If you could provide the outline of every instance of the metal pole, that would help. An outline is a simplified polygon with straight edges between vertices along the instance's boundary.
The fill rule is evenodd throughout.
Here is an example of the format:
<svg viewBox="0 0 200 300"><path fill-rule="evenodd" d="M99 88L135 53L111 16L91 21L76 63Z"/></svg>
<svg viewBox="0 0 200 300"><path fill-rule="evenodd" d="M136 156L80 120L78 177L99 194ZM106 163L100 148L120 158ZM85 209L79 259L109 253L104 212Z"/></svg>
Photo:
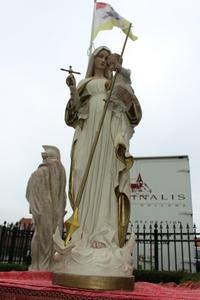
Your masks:
<svg viewBox="0 0 200 300"><path fill-rule="evenodd" d="M98 1L94 0L93 12L92 23L91 33L90 40L90 44L88 50L88 56L90 57L92 52L93 40L94 23L95 16L96 4L96 2Z"/></svg>
<svg viewBox="0 0 200 300"><path fill-rule="evenodd" d="M158 252L158 225L159 224L155 223L154 228L154 249L155 265L155 270L159 270L159 263L158 259L159 261Z"/></svg>

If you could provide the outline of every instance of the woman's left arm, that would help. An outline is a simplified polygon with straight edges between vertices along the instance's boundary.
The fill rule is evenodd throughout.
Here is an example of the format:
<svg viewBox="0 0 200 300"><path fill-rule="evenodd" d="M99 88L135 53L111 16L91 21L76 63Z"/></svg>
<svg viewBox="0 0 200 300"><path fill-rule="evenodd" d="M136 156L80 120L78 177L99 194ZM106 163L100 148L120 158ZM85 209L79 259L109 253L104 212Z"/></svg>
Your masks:
<svg viewBox="0 0 200 300"><path fill-rule="evenodd" d="M118 86L118 92L117 90L118 97L122 99L127 108L127 112L126 113L129 120L132 126L134 126L134 127L138 125L142 117L142 112L140 104L136 96L135 95L133 89L131 93L121 86Z"/></svg>

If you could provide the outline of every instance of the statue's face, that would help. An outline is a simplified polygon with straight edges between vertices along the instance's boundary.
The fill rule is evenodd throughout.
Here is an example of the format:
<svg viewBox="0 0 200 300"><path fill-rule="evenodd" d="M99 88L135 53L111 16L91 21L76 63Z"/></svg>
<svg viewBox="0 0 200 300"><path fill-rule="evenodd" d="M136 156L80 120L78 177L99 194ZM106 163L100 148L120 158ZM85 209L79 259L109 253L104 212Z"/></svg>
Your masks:
<svg viewBox="0 0 200 300"><path fill-rule="evenodd" d="M121 66L122 60L119 54L115 53L114 54L110 54L107 58L107 64L110 70L115 70L117 65L120 64Z"/></svg>
<svg viewBox="0 0 200 300"><path fill-rule="evenodd" d="M42 152L41 155L43 160L47 159L48 155L46 152Z"/></svg>
<svg viewBox="0 0 200 300"><path fill-rule="evenodd" d="M95 59L94 68L97 69L101 70L105 70L107 66L107 57L109 56L109 52L103 49L104 50L102 50L96 55Z"/></svg>

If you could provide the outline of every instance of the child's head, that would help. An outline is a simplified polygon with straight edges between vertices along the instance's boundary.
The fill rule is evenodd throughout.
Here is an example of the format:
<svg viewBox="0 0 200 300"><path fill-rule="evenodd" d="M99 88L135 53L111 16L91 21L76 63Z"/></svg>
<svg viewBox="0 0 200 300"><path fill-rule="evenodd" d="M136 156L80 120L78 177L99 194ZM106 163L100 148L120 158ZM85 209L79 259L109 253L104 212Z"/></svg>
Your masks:
<svg viewBox="0 0 200 300"><path fill-rule="evenodd" d="M110 70L113 71L117 69L121 66L122 62L122 59L120 55L116 53L112 54L110 54L107 58L107 64Z"/></svg>

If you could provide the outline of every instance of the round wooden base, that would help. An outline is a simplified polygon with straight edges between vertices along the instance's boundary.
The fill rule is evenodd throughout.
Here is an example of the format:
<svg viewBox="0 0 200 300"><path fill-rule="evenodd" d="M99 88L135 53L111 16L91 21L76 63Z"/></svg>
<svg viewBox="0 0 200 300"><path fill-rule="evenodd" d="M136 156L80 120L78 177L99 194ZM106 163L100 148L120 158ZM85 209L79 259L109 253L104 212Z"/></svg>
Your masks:
<svg viewBox="0 0 200 300"><path fill-rule="evenodd" d="M53 273L53 278L52 280L53 284L69 287L85 289L106 290L129 290L129 291L134 289L134 276L126 277L116 277L94 276L90 275L92 276L77 275L71 274L57 273Z"/></svg>

